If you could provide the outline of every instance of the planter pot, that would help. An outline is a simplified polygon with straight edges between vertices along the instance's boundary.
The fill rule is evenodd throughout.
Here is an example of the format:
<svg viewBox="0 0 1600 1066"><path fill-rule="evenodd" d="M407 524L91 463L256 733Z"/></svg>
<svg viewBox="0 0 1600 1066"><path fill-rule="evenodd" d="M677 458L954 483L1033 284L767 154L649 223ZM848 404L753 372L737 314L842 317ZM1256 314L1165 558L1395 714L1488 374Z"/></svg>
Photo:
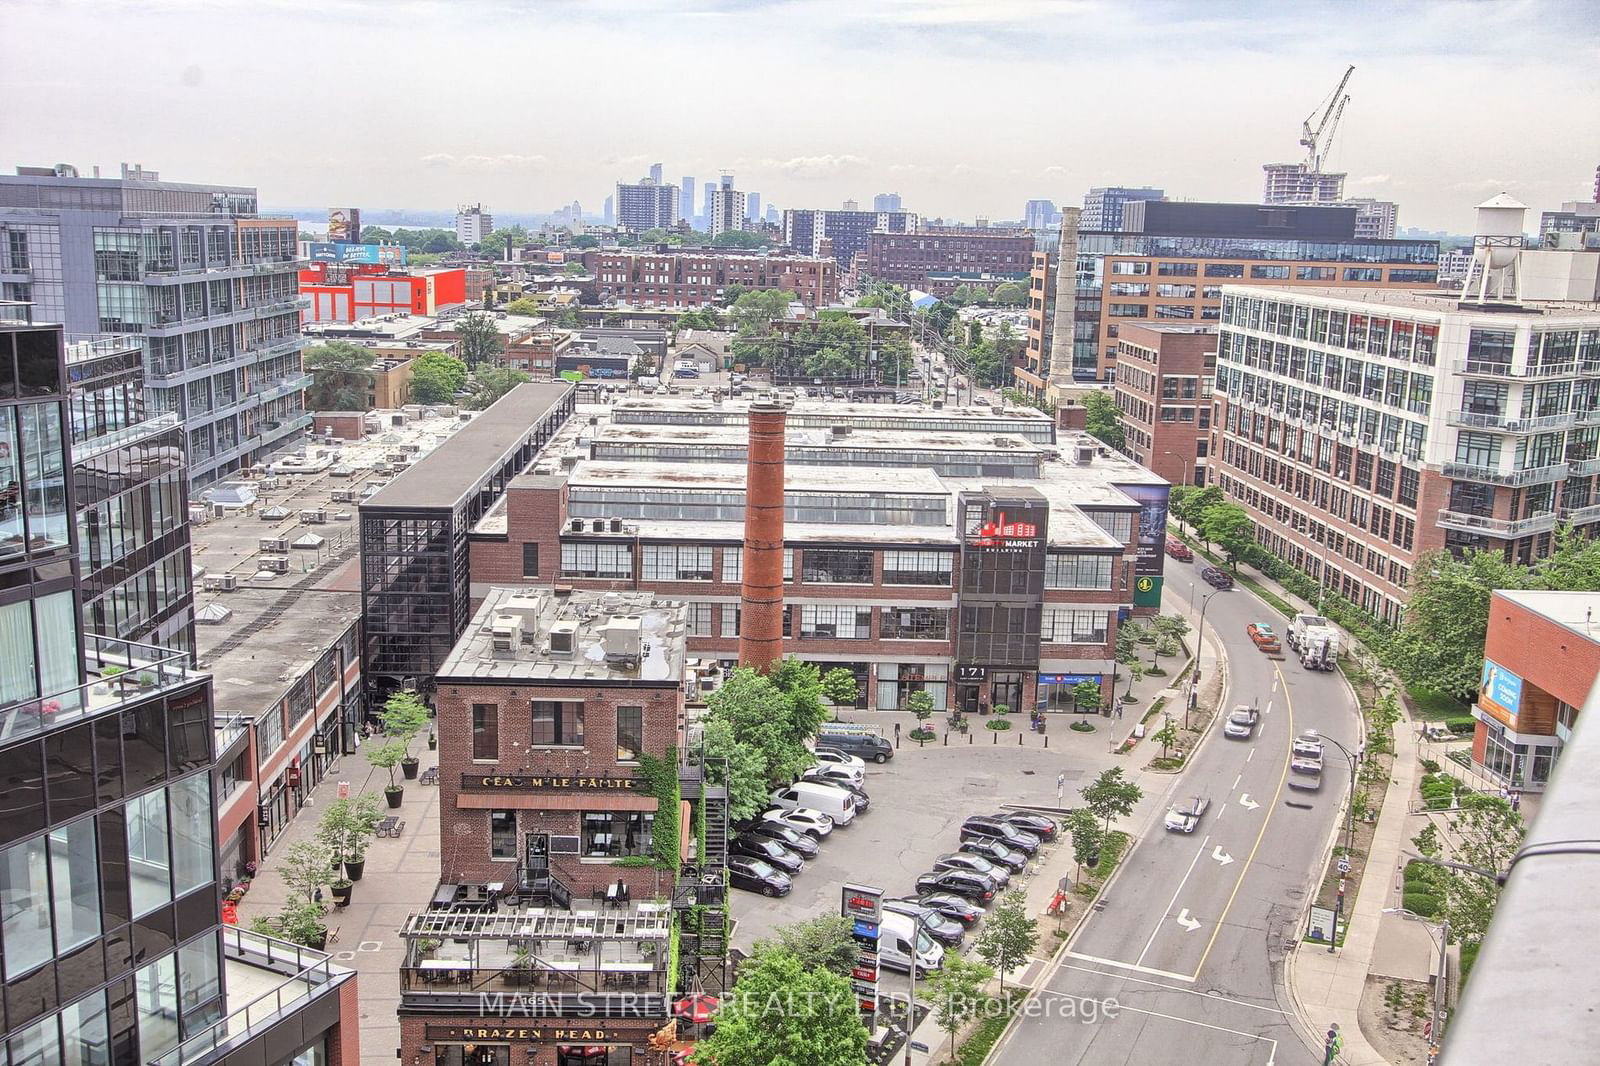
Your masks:
<svg viewBox="0 0 1600 1066"><path fill-rule="evenodd" d="M401 766L403 777L408 780L417 779L419 768L419 761L414 758L409 758L401 761Z"/></svg>
<svg viewBox="0 0 1600 1066"><path fill-rule="evenodd" d="M341 907L347 906L351 899L353 891L353 885L349 884L340 885L336 884L329 889L334 907Z"/></svg>
<svg viewBox="0 0 1600 1066"><path fill-rule="evenodd" d="M401 805L404 789L397 787L392 789L386 788L384 793L389 809L398 809Z"/></svg>
<svg viewBox="0 0 1600 1066"><path fill-rule="evenodd" d="M438 744L438 740L436 734L430 734L428 738L428 750L437 750Z"/></svg>
<svg viewBox="0 0 1600 1066"><path fill-rule="evenodd" d="M310 938L306 946L318 951L325 950L327 942L327 930L323 929L319 934L314 937Z"/></svg>
<svg viewBox="0 0 1600 1066"><path fill-rule="evenodd" d="M353 861L345 861L344 868L346 877L349 881L354 882L361 880L364 872L364 859Z"/></svg>

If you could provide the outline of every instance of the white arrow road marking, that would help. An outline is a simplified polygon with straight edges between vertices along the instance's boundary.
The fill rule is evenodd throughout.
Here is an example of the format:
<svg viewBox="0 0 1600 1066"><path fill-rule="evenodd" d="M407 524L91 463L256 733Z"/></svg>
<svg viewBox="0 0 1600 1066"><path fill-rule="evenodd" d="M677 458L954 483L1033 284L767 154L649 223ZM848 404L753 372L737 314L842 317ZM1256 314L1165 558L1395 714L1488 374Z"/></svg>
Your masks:
<svg viewBox="0 0 1600 1066"><path fill-rule="evenodd" d="M1257 808L1261 805L1255 802L1250 799L1248 794L1242 794L1239 801L1242 807L1253 810Z"/></svg>
<svg viewBox="0 0 1600 1066"><path fill-rule="evenodd" d="M1187 931L1193 931L1199 928L1201 923L1189 916L1189 912L1185 907L1180 913L1176 920Z"/></svg>
<svg viewBox="0 0 1600 1066"><path fill-rule="evenodd" d="M1218 845L1213 849L1212 858L1217 861L1224 866L1236 861L1230 856Z"/></svg>
<svg viewBox="0 0 1600 1066"><path fill-rule="evenodd" d="M1152 930L1149 938L1135 961L1135 966L1142 966L1143 961L1154 941L1162 929L1167 916L1181 894L1188 879L1192 874L1200 858L1205 854L1204 847L1209 841L1209 833L1202 840L1201 844L1184 875L1174 892L1167 907L1163 911L1163 916Z"/></svg>

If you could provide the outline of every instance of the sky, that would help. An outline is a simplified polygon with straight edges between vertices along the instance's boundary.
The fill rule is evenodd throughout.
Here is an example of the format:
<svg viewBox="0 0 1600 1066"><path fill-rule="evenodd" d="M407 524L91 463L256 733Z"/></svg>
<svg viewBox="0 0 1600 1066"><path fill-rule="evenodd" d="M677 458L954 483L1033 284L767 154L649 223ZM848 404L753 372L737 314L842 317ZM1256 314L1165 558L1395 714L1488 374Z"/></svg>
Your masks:
<svg viewBox="0 0 1600 1066"><path fill-rule="evenodd" d="M891 191L924 217L1018 219L1028 198L1076 205L1091 185L1157 185L1179 199L1252 201L1260 198L1262 162L1302 160L1301 123L1328 99L1347 65L1356 66L1327 167L1348 172L1347 195L1397 200L1401 226L1470 233L1474 205L1504 189L1538 211L1592 195L1600 151L1600 4L1597 0L1383 3L1262 0L389 0L0 0L0 168L66 162L114 173L119 162L140 163L170 180L257 186L264 207L317 205L446 210L475 201L503 213L545 212L577 199L594 216L617 180L635 180L659 160L669 181L733 171L737 185L783 207L829 207Z"/></svg>

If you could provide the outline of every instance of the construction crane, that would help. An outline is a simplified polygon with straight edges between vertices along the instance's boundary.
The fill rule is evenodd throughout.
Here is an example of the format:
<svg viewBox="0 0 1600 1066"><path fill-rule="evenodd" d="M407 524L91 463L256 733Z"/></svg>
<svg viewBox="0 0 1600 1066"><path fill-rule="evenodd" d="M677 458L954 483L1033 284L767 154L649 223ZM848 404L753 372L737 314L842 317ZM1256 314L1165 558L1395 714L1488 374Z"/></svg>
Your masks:
<svg viewBox="0 0 1600 1066"><path fill-rule="evenodd" d="M1309 172L1320 173L1325 154L1332 140L1344 108L1351 98L1344 91L1356 67L1350 65L1345 73L1338 86L1327 101L1319 123L1314 130L1311 124L1318 114L1316 108L1303 122L1303 133L1298 143L1308 149L1307 163Z"/></svg>

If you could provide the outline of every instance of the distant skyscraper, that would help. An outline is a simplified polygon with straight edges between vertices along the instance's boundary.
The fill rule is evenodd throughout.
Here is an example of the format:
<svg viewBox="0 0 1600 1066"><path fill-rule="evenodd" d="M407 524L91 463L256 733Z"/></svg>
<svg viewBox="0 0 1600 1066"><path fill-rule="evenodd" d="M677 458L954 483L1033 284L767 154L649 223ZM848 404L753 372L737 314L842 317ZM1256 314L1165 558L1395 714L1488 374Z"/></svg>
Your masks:
<svg viewBox="0 0 1600 1066"><path fill-rule="evenodd" d="M614 195L605 197L603 205L603 220L605 224L609 226L614 224L615 215L614 212Z"/></svg>
<svg viewBox="0 0 1600 1066"><path fill-rule="evenodd" d="M874 212L897 212L903 209L901 196L897 193L881 193L874 196Z"/></svg>
<svg viewBox="0 0 1600 1066"><path fill-rule="evenodd" d="M1345 205L1358 207L1355 234L1356 238L1385 239L1394 239L1397 226L1398 205L1394 202L1377 200L1369 198L1354 198L1341 201Z"/></svg>
<svg viewBox="0 0 1600 1066"><path fill-rule="evenodd" d="M759 222L761 215L761 194L758 192L750 192L746 194L747 201L746 205L747 209L746 220L753 221Z"/></svg>
<svg viewBox="0 0 1600 1066"><path fill-rule="evenodd" d="M1343 200L1343 187L1346 174L1313 171L1304 163L1276 163L1263 165L1265 178L1263 204L1328 204Z"/></svg>
<svg viewBox="0 0 1600 1066"><path fill-rule="evenodd" d="M769 224L775 225L779 224L781 216L779 211L776 205L770 204L766 207L765 218L765 222Z"/></svg>
<svg viewBox="0 0 1600 1066"><path fill-rule="evenodd" d="M696 178L692 176L685 176L681 179L680 190L680 212L683 218L692 224L695 218L696 206L695 194L696 190Z"/></svg>
<svg viewBox="0 0 1600 1066"><path fill-rule="evenodd" d="M458 210L456 217L455 228L457 239L464 245L470 246L481 242L494 231L493 216L480 204L462 205Z"/></svg>
<svg viewBox="0 0 1600 1066"><path fill-rule="evenodd" d="M1160 200L1166 198L1163 189L1147 187L1095 187L1085 197L1079 228L1083 232L1098 232L1119 231L1122 225L1122 209L1124 204L1131 201Z"/></svg>
<svg viewBox="0 0 1600 1066"><path fill-rule="evenodd" d="M732 175L723 175L723 184L714 190L708 223L709 233L713 239L725 232L743 229L747 218L746 201L746 194L732 188Z"/></svg>
<svg viewBox="0 0 1600 1066"><path fill-rule="evenodd" d="M649 171L649 176L651 181L658 185L663 184L663 164L659 162L652 164Z"/></svg>
<svg viewBox="0 0 1600 1066"><path fill-rule="evenodd" d="M1031 230L1040 230L1047 229L1056 224L1059 217L1055 204L1052 200L1044 199L1027 200L1024 213L1024 227Z"/></svg>
<svg viewBox="0 0 1600 1066"><path fill-rule="evenodd" d="M702 224L700 229L708 229L712 211L714 194L717 188L715 184L708 182L703 186L703 204L700 217Z"/></svg>
<svg viewBox="0 0 1600 1066"><path fill-rule="evenodd" d="M616 225L635 232L649 229L671 227L679 218L677 186L660 184L647 178L633 184L618 183L615 196Z"/></svg>

